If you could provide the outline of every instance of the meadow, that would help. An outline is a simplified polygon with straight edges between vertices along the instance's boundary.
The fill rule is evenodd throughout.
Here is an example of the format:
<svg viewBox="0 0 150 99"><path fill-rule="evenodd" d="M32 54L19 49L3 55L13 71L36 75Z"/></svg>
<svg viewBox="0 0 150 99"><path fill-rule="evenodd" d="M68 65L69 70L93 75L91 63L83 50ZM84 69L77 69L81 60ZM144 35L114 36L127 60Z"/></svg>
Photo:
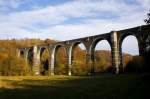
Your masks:
<svg viewBox="0 0 150 99"><path fill-rule="evenodd" d="M113 74L102 74L98 76L1 76L0 79L0 99L11 99L9 98L16 99L148 99L150 90L150 76L146 74L121 74L117 75Z"/></svg>

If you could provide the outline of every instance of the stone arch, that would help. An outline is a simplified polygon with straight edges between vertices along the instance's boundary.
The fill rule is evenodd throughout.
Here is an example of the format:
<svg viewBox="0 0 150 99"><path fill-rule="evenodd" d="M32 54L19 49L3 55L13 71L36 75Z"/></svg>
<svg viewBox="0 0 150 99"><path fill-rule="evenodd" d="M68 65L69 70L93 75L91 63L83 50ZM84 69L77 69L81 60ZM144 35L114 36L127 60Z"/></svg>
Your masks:
<svg viewBox="0 0 150 99"><path fill-rule="evenodd" d="M72 50L73 51L75 47L76 47L80 44L84 44L83 45L85 48L87 52L86 44L84 42L80 41L76 41L72 43L70 47Z"/></svg>
<svg viewBox="0 0 150 99"><path fill-rule="evenodd" d="M121 34L121 32L118 37L118 41L119 51L120 62L120 66L122 66L122 71L124 71L123 59L122 46L123 42L126 38L131 36L135 37L138 44L138 51L140 56L140 41L138 36L136 32L134 32L136 33L132 32L125 33L127 32Z"/></svg>
<svg viewBox="0 0 150 99"><path fill-rule="evenodd" d="M83 44L83 45L85 48L87 54L87 49L85 44L83 43L85 42L79 41L74 41L76 42L72 42L69 48L69 55L72 61L73 57L73 54L74 50L79 44Z"/></svg>
<svg viewBox="0 0 150 99"><path fill-rule="evenodd" d="M25 57L25 49L18 49L17 52L17 56L23 58Z"/></svg>
<svg viewBox="0 0 150 99"><path fill-rule="evenodd" d="M21 57L24 57L25 54L24 50L20 50L19 53Z"/></svg>
<svg viewBox="0 0 150 99"><path fill-rule="evenodd" d="M120 34L119 38L118 42L119 40L119 47L122 47L122 42L123 44L124 39L130 36L134 36L137 40L138 44L138 48L140 46L139 43L140 41L137 35L135 34L137 33L128 32L130 33L126 33Z"/></svg>
<svg viewBox="0 0 150 99"><path fill-rule="evenodd" d="M110 46L111 48L111 40L107 38L98 37L94 39L90 47L91 52L95 49L96 45L103 40L106 40Z"/></svg>
<svg viewBox="0 0 150 99"><path fill-rule="evenodd" d="M67 57L67 53L66 46L63 44L56 44L55 46L54 44L52 49L51 56L51 75L53 75L57 73L57 71L55 71L59 68L56 68L56 61L57 61L56 57L57 53L60 48L64 48L64 52L65 50L64 54L66 54L65 58L64 58L66 62ZM65 65L64 69L68 68L66 66L67 62L66 64L65 62L64 67ZM67 72L67 71L66 70L66 72ZM65 74L65 73L64 72L64 74Z"/></svg>
<svg viewBox="0 0 150 99"><path fill-rule="evenodd" d="M92 73L99 71L97 70L96 69L96 65L98 64L96 60L96 53L95 55L96 51L96 46L100 43L104 41L107 41L105 42L109 45L110 49L110 58L112 58L112 54L111 56L112 52L111 54L112 46L111 48L112 44L111 46L111 40L110 39L106 37L107 38L103 37L98 37L94 39L90 47L91 56L91 60L93 63L92 69ZM112 62L112 61L113 60L109 61ZM111 66L110 64L109 68ZM99 57L99 56L98 55L98 57ZM100 69L99 68L99 70L100 70Z"/></svg>
<svg viewBox="0 0 150 99"><path fill-rule="evenodd" d="M121 45L120 45L122 49L124 42L125 41L127 41L125 40L132 37L135 41L136 40L135 42L137 42L137 45L138 49L137 47L138 53L135 55L139 55L139 45L137 37L133 35L129 35L125 37L122 41ZM126 52L126 53L131 54L131 53ZM123 52L123 49L122 50Z"/></svg>
<svg viewBox="0 0 150 99"><path fill-rule="evenodd" d="M49 49L46 47L40 47L39 51L40 53L40 57L42 55L45 50L49 52Z"/></svg>
<svg viewBox="0 0 150 99"><path fill-rule="evenodd" d="M142 59L141 57L139 57L139 54L140 54L140 48L139 48L139 40L138 40L138 37L135 34L129 34L123 37L122 41L121 41L121 44L120 44L120 52L121 52L120 58L121 57L121 63L122 63L123 71L126 69L127 64L129 64L129 63L133 63L133 61L137 61L138 60L138 61L141 61ZM126 40L126 39L131 38L131 37L134 38L136 41L135 41L137 43L136 49L134 49L134 53L137 49L138 53L135 54L132 54L133 53L133 50L132 53L130 51L125 51L123 48L124 48L125 45L124 44ZM126 48L129 47L129 45L128 46L126 46ZM132 49L129 50L132 50L133 49L133 47L131 47ZM130 55L127 55L127 54L130 54ZM131 57L130 55L132 55ZM124 54L124 53L126 53ZM135 55L137 55L135 56ZM128 43L127 43L128 44ZM128 48L129 49L129 48ZM126 55L125 54L126 54ZM134 57L133 56L134 56ZM137 62L136 63L137 63ZM142 62L141 62L142 63ZM133 64L132 65L133 65Z"/></svg>
<svg viewBox="0 0 150 99"><path fill-rule="evenodd" d="M48 47L40 47L39 51L40 57L40 74L44 75L48 75L50 67L50 49L49 51Z"/></svg>
<svg viewBox="0 0 150 99"><path fill-rule="evenodd" d="M74 57L75 53L74 53L79 44L83 44L82 45L85 49L85 54L84 52L85 58L86 61L86 58L87 49L85 43L81 41L75 41L71 43L69 49L69 54L68 52L69 56L69 61L68 59L69 63L69 66L72 66L69 68L71 68L70 72L71 71L69 75L71 75L71 72L75 74L78 74L74 72L75 67L73 67L75 63L75 59L74 61L75 55ZM85 64L86 62L85 60Z"/></svg>
<svg viewBox="0 0 150 99"><path fill-rule="evenodd" d="M140 54L140 42L139 37L135 34L137 33L133 33L129 32L129 33L120 34L118 42L119 43L119 47L121 59L122 62L122 44L125 38L129 37L130 36L134 36L136 39L138 44L139 56Z"/></svg>

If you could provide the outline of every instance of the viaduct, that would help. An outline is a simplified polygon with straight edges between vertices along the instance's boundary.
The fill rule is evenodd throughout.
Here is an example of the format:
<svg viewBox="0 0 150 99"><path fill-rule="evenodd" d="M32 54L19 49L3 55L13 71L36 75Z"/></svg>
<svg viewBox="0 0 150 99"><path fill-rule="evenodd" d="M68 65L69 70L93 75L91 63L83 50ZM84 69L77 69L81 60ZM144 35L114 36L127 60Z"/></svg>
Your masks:
<svg viewBox="0 0 150 99"><path fill-rule="evenodd" d="M40 75L40 67L39 69L41 54L42 54L44 50L48 50L50 55L48 70L50 75L55 75L54 70L55 66L56 56L57 51L60 47L64 47L66 51L67 55L67 74L70 75L71 75L72 68L73 54L74 49L77 45L81 43L85 46L86 50L86 64L88 69L89 67L90 71L90 72L94 71L94 53L96 44L102 40L107 40L111 48L112 64L113 67L116 74L120 73L123 69L122 58L122 43L125 38L130 35L132 35L136 37L138 42L139 51L139 55L142 56L148 51L150 50L150 25L142 25L144 26L140 26L123 30L116 31L112 31L109 33L108 33L97 35L81 38L70 40L59 42L58 42L54 44L40 45L36 45L31 47L25 48L18 48L17 50L18 58L22 54L27 61L29 57L32 57L33 63L32 69L33 75Z"/></svg>

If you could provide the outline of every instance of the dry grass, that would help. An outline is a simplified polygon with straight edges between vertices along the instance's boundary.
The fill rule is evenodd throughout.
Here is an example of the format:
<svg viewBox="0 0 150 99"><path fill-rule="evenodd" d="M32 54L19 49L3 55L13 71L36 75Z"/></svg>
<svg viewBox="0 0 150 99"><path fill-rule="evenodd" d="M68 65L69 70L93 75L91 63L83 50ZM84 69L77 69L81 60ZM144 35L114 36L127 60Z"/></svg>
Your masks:
<svg viewBox="0 0 150 99"><path fill-rule="evenodd" d="M51 81L51 83L51 84L55 84L55 82L59 81L63 81L61 80L65 81L73 79L78 79L83 77L74 76L68 77L70 76L59 75L61 76L0 76L0 88L12 89L19 88L25 88L24 85L41 85L41 81ZM50 83L48 82L43 82L43 86L49 85ZM28 82L25 81L32 81L27 83Z"/></svg>

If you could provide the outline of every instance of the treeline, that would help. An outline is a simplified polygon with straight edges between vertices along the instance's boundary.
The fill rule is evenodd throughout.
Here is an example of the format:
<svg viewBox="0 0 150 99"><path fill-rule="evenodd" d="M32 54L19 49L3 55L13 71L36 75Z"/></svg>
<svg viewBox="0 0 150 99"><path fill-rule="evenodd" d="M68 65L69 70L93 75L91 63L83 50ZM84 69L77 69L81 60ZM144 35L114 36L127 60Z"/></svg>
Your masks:
<svg viewBox="0 0 150 99"><path fill-rule="evenodd" d="M17 55L16 48L21 47L29 47L35 45L47 43L47 41L39 40L41 39L28 39L18 40L12 39L14 40L0 40L0 75L6 75L4 76L13 75L30 75L32 74L30 66L25 60L23 57L19 57L18 59Z"/></svg>
<svg viewBox="0 0 150 99"><path fill-rule="evenodd" d="M28 39L18 40L12 39L14 40L0 40L0 75L6 75L4 76L13 75L32 75L32 65L31 65L22 57L18 58L16 52L16 48L21 47L30 47L34 45L38 45L51 43L55 43L57 41L46 39L48 40L32 39ZM98 50L100 51L95 51L95 54L94 71L96 74L106 72L112 72L113 67L112 66L111 57L111 53L110 51ZM86 62L86 52L80 48L78 47L76 47L73 53L72 72L73 75L87 75L89 71L89 67L87 67ZM67 63L67 58L66 53L64 48L62 47L57 50L55 66L55 74L61 75L66 74L67 74L67 68L68 70ZM133 66L138 64L142 64L137 62L141 62L142 59L137 56L135 57L130 56L132 55L127 54L123 54L123 62L124 70L126 70L130 71L136 67ZM42 75L48 75L48 71L50 58L50 55L48 50L44 50L44 51L41 56L40 73ZM141 69L141 65L137 67L139 68L140 67ZM134 62L131 61L134 60Z"/></svg>

